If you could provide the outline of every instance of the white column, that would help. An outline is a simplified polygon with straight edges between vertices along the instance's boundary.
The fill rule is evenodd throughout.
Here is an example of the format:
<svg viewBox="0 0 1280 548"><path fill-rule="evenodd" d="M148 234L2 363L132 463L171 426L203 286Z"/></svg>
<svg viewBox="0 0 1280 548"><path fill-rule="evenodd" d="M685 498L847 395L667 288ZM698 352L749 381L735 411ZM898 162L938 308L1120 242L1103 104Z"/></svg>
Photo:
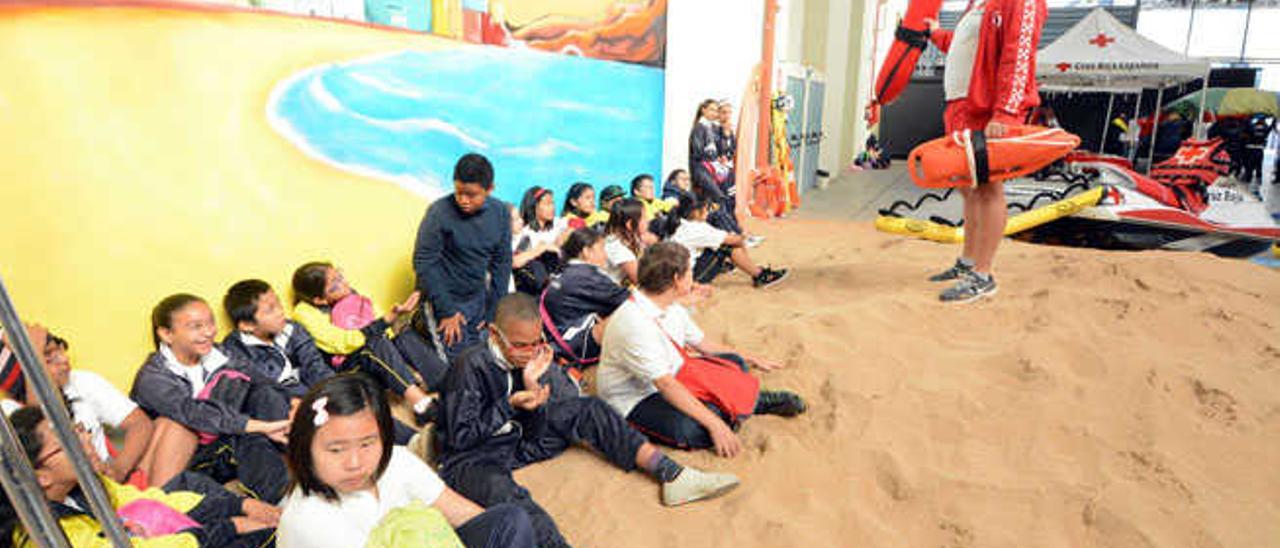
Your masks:
<svg viewBox="0 0 1280 548"><path fill-rule="evenodd" d="M848 24L854 4L853 0L830 0L829 5L826 62L826 81L823 111L823 130L828 138L823 140L819 156L819 168L837 174L847 155L843 150L845 145L844 124L845 109L852 101L851 77L847 72L850 37L851 33L861 36L861 29L849 29Z"/></svg>

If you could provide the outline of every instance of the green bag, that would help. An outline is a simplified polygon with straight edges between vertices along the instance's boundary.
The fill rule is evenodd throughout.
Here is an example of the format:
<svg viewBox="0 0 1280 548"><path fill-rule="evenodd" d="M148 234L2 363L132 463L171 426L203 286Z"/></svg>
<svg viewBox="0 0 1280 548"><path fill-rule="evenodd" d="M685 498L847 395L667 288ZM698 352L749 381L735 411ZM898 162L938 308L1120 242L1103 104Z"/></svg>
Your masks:
<svg viewBox="0 0 1280 548"><path fill-rule="evenodd" d="M420 547L439 548L464 548L463 544L441 512L419 501L415 501L407 505L390 511L378 524L370 534L365 546L371 548Z"/></svg>

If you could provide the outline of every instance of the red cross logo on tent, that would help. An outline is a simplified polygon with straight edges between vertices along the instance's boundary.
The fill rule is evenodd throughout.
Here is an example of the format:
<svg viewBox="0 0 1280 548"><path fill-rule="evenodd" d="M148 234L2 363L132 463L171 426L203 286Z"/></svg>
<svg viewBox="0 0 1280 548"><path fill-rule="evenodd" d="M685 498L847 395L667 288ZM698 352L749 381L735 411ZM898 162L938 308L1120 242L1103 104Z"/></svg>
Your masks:
<svg viewBox="0 0 1280 548"><path fill-rule="evenodd" d="M1071 63L1062 62L1055 65L1059 72L1064 72L1068 71L1071 67Z"/></svg>
<svg viewBox="0 0 1280 548"><path fill-rule="evenodd" d="M1096 45L1100 48L1105 48L1111 43L1115 42L1117 40L1115 38L1109 37L1103 32L1099 32L1096 37L1089 40L1088 43Z"/></svg>

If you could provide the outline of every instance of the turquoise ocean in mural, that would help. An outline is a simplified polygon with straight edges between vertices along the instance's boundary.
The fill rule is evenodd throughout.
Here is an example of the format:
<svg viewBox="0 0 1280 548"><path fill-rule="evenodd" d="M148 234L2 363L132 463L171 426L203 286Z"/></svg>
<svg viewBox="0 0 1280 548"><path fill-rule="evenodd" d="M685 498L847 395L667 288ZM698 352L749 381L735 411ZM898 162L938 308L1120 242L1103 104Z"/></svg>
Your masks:
<svg viewBox="0 0 1280 548"><path fill-rule="evenodd" d="M569 185L582 179L600 188L609 184L626 185L636 173L655 173L662 161L663 70L643 66L514 49L490 48L461 48L432 52L406 51L315 67L288 78L273 90L267 108L272 127L310 156L348 171L392 182L428 198L452 188L452 168L459 155L474 151L486 155L494 163L498 198L515 202L526 187L537 185L553 188L560 198Z"/></svg>

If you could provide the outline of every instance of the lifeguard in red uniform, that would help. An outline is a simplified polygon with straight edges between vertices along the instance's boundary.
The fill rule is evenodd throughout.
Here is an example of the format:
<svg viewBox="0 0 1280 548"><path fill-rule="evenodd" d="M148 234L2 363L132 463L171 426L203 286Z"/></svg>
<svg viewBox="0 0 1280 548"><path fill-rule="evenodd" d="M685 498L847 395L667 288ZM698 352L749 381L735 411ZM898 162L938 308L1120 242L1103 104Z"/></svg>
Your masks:
<svg viewBox="0 0 1280 548"><path fill-rule="evenodd" d="M946 54L944 81L946 104L944 122L947 133L966 130L983 131L987 137L1002 137L1008 126L1023 124L1029 111L1040 104L1035 78L1036 54L1047 11L1045 0L972 0L953 31L937 29L937 21L930 21L930 40ZM991 267L1006 224L1006 203L1001 182L987 182L971 188L959 188L964 200L964 246L962 254L952 267L931 277L931 281L956 281L955 285L940 293L940 299L946 302L969 302L995 293L997 289Z"/></svg>

